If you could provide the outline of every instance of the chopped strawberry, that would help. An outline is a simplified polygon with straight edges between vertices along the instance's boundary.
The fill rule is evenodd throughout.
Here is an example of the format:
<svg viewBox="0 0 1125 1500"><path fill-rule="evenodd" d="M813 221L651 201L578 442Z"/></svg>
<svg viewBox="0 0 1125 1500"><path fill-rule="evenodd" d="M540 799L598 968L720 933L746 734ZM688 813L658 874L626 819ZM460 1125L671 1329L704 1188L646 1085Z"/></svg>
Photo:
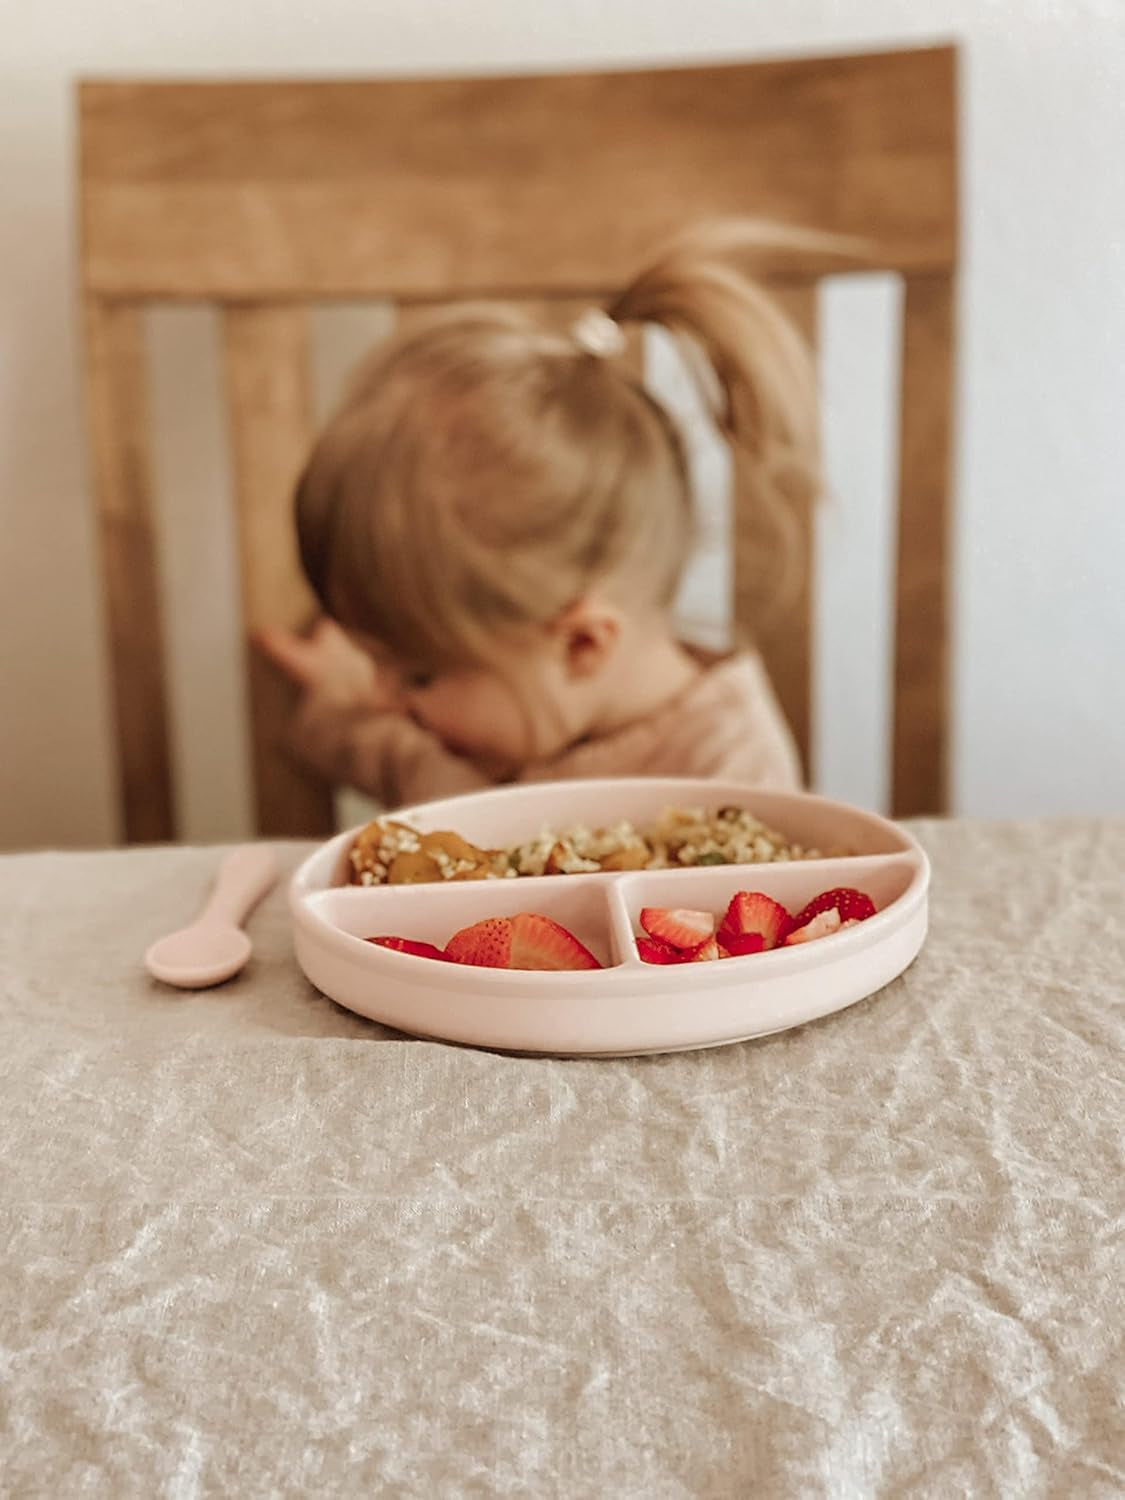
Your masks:
<svg viewBox="0 0 1125 1500"><path fill-rule="evenodd" d="M807 904L795 918L795 927L804 926L816 916L827 910L836 910L842 921L852 920L863 921L874 915L877 909L869 895L853 888L835 888L823 892Z"/></svg>
<svg viewBox="0 0 1125 1500"><path fill-rule="evenodd" d="M455 934L446 946L445 957L451 961L467 965L524 970L584 970L601 968L599 962L571 933L548 917L532 913L521 913L509 918L490 918L477 923Z"/></svg>
<svg viewBox="0 0 1125 1500"><path fill-rule="evenodd" d="M670 944L657 939L642 936L636 939L637 952L642 961L650 964L663 965L681 964L689 960L688 952L675 948Z"/></svg>
<svg viewBox="0 0 1125 1500"><path fill-rule="evenodd" d="M828 908L812 917L810 921L794 929L785 939L786 945L795 945L822 938L839 931L842 925L839 913L835 908Z"/></svg>
<svg viewBox="0 0 1125 1500"><path fill-rule="evenodd" d="M580 970L599 969L603 967L590 951L570 932L551 918L533 913L520 913L511 918L512 933L510 967L516 969L539 970Z"/></svg>
<svg viewBox="0 0 1125 1500"><path fill-rule="evenodd" d="M730 958L759 953L765 949L765 939L761 932L736 933L724 932L720 934L720 956Z"/></svg>
<svg viewBox="0 0 1125 1500"><path fill-rule="evenodd" d="M690 962L717 961L720 957L720 949L714 935L696 947L685 951L683 957Z"/></svg>
<svg viewBox="0 0 1125 1500"><path fill-rule="evenodd" d="M795 924L784 906L762 892L744 892L736 893L731 901L719 929L719 941L729 948L731 938L760 935L764 949L772 949L782 944Z"/></svg>
<svg viewBox="0 0 1125 1500"><path fill-rule="evenodd" d="M373 936L364 940L368 942L392 950L424 958L444 960L446 956L440 949L429 943L396 936Z"/></svg>
<svg viewBox="0 0 1125 1500"><path fill-rule="evenodd" d="M714 918L707 912L688 909L670 909L647 907L640 912L640 924L648 935L682 950L696 948L713 936L715 929Z"/></svg>
<svg viewBox="0 0 1125 1500"><path fill-rule="evenodd" d="M449 961L469 965L502 968L510 967L512 936L511 921L506 918L488 918L459 931L451 937L445 948L445 956Z"/></svg>

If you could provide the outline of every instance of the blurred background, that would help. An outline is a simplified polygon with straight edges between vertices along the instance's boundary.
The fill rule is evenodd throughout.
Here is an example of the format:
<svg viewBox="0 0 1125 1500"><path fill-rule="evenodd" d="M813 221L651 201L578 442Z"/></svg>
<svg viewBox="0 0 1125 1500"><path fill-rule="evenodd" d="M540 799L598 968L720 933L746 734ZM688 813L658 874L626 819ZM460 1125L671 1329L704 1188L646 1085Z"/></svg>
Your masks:
<svg viewBox="0 0 1125 1500"><path fill-rule="evenodd" d="M1125 7L1116 0L913 0L788 0L784 6L745 0L553 0L398 0L321 0L314 8L267 0L20 5L0 0L5 36L0 76L0 848L100 844L118 838L111 706L82 401L73 90L78 77L223 78L504 73L797 56L953 41L960 45L961 223L952 604L952 811L987 816L1125 811ZM237 579L214 315L196 307L159 308L147 321L174 761L183 837L195 841L238 838L252 826L238 641ZM820 290L824 438L834 499L819 521L813 778L819 789L874 807L887 807L886 737L898 295L895 278L876 275L835 279ZM682 603L701 628L723 631L722 455L703 444L697 455L709 526ZM329 404L348 366L387 325L386 309L339 305L317 312L313 337L318 405ZM665 349L651 349L651 377L676 401L683 383Z"/></svg>

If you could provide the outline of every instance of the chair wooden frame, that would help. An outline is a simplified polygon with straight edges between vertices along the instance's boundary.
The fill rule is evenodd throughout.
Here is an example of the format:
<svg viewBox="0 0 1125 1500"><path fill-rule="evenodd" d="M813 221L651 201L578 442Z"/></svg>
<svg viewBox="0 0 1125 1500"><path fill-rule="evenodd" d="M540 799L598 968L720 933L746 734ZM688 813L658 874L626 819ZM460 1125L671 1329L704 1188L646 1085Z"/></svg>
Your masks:
<svg viewBox="0 0 1125 1500"><path fill-rule="evenodd" d="M905 281L895 601L893 811L899 815L943 811L947 796L948 543L957 214L955 50L944 47L853 56L539 77L318 82L85 82L79 85L81 256L88 411L107 611L125 837L135 842L176 836L153 535L141 318L147 304L191 299L221 308L246 626L301 623L311 608L288 523L288 496L311 430L306 308L331 299L390 298L403 307L484 295L552 302L599 298L616 288L661 238L688 221L732 213L754 213L864 238L865 251L851 263L790 251L765 257L758 268L815 341L815 285L829 269L897 271ZM297 770L277 747L290 692L254 653L248 653L257 823L262 834L319 834L331 825L330 791ZM807 759L810 736L810 583L806 583L761 644ZM740 506L735 519L736 616L746 612L754 528Z"/></svg>

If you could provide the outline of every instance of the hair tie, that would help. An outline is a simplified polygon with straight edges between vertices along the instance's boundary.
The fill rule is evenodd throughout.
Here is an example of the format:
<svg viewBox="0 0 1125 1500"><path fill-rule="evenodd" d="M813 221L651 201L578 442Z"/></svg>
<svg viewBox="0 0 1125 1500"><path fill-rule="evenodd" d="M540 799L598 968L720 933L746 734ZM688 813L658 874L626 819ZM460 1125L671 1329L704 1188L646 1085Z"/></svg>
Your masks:
<svg viewBox="0 0 1125 1500"><path fill-rule="evenodd" d="M571 337L584 352L600 359L624 354L627 344L625 333L619 324L603 310L596 308L589 308L580 315L571 327Z"/></svg>

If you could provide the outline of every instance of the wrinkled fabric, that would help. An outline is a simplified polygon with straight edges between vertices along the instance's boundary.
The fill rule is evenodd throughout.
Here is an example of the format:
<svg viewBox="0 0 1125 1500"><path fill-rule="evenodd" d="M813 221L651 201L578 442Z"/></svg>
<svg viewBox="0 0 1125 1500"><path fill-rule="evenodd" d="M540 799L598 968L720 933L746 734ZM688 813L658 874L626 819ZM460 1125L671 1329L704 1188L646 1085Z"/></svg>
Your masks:
<svg viewBox="0 0 1125 1500"><path fill-rule="evenodd" d="M704 1052L631 1060L518 1059L403 1038L338 1008L305 983L292 957L283 890L250 919L257 955L242 977L217 991L180 995L147 979L138 960L149 940L188 918L214 875L218 850L170 849L0 859L0 1493L6 1497L507 1496L609 1497L1116 1496L1125 1490L1121 1417L1125 929L1125 821L913 825L935 860L930 937L916 965L881 994L826 1020L761 1041Z"/></svg>

